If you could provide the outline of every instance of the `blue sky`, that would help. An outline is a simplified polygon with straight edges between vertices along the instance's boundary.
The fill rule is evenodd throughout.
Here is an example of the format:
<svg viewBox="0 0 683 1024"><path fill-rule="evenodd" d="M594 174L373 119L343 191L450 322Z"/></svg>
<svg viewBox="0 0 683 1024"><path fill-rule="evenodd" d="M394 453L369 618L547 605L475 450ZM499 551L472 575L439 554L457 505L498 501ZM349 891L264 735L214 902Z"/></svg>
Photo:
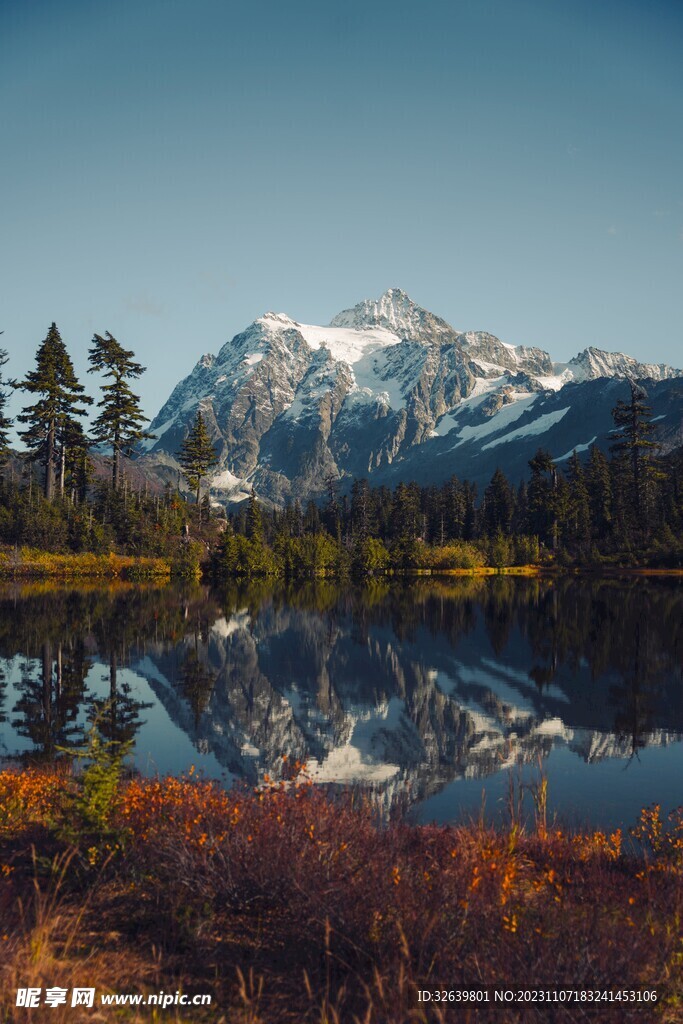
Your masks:
<svg viewBox="0 0 683 1024"><path fill-rule="evenodd" d="M515 0L280 2L269 0L0 0L0 192L0 326L14 376L23 375L54 319L82 374L92 333L109 330L149 368L139 387L149 416L155 415L173 386L195 363L269 308L303 321L325 323L339 310L396 285L459 329L487 329L508 342L541 345L563 360L590 343L644 359L682 364L683 226L683 5L671 2Z"/></svg>

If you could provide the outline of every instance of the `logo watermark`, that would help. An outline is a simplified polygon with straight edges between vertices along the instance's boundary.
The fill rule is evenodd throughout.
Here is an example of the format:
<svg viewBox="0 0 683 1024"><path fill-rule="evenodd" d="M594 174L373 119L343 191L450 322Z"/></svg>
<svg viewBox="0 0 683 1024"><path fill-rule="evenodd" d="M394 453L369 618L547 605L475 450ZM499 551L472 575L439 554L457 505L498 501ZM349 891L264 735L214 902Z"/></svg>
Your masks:
<svg viewBox="0 0 683 1024"><path fill-rule="evenodd" d="M174 1007L209 1006L212 1002L212 995L205 993L191 995L180 991L151 993L146 995L139 993L102 993L98 994L96 988L76 987L71 989L56 987L48 987L44 989L37 987L17 988L15 1006L29 1009L43 1007L54 1008L64 1006L93 1008L96 1004L100 1006L155 1006L163 1009Z"/></svg>

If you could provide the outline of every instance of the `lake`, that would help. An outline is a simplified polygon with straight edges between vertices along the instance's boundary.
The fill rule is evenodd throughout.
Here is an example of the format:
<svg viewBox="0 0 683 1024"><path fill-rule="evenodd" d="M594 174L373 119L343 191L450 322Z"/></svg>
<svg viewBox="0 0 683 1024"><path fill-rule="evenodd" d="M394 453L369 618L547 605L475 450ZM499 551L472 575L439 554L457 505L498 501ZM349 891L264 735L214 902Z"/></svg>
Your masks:
<svg viewBox="0 0 683 1024"><path fill-rule="evenodd" d="M635 823L641 807L656 801L667 811L683 803L683 583L675 577L499 578L422 578L357 586L329 582L232 586L219 592L202 587L53 588L46 585L4 586L0 593L0 756L12 763L55 759L83 744L92 722L107 739L132 742L135 765L144 773L180 773L192 767L229 785L241 781L253 785L291 773L298 760L314 783L362 787L384 812L407 813L411 820L444 822L505 816L511 787L526 794L525 814L530 812L529 787L547 777L550 813L566 824L611 828Z"/></svg>

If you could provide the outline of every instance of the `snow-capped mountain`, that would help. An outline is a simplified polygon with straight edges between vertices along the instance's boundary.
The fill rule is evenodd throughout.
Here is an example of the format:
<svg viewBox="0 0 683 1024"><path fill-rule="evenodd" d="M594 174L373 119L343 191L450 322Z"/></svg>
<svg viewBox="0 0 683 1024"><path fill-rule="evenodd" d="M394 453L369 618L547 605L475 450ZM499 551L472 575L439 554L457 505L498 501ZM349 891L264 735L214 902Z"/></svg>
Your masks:
<svg viewBox="0 0 683 1024"><path fill-rule="evenodd" d="M187 378L179 383L150 426L158 440L146 444L153 455L175 454L200 408L220 458L212 486L217 500L239 500L254 486L259 494L279 504L290 496L315 497L323 493L327 479L366 476L394 482L400 479L442 480L453 474L479 480L498 464L518 463L523 476L526 462L542 439L558 459L607 435L612 425L610 411L624 389L624 377L650 378L661 421L667 418L671 445L681 443L680 412L683 372L665 365L640 364L629 356L587 348L567 363L558 365L542 348L510 345L485 332L461 332L412 301L402 290L390 289L377 300L366 300L334 317L328 327L301 323L281 313L268 312L223 346L217 356L203 355ZM493 456L474 457L498 448Z"/></svg>

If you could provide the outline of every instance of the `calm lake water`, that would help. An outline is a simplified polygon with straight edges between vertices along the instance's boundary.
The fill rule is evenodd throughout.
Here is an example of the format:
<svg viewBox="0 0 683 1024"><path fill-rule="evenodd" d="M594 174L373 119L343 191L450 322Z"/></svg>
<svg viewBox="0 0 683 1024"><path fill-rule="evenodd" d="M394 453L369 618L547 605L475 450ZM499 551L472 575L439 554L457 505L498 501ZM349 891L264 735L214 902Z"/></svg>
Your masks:
<svg viewBox="0 0 683 1024"><path fill-rule="evenodd" d="M82 742L93 718L105 737L134 741L135 764L145 773L180 773L192 765L227 784L281 777L284 755L305 762L314 781L367 787L383 809L404 809L414 820L443 822L505 814L510 785L533 785L543 772L549 782L549 810L564 822L613 828L634 823L641 807L657 800L667 811L683 803L683 585L678 579L654 578L532 580L490 577L351 586L323 583L282 586L250 585L217 592L202 588L53 589L30 586L0 589L0 756L14 761L52 760Z"/></svg>

